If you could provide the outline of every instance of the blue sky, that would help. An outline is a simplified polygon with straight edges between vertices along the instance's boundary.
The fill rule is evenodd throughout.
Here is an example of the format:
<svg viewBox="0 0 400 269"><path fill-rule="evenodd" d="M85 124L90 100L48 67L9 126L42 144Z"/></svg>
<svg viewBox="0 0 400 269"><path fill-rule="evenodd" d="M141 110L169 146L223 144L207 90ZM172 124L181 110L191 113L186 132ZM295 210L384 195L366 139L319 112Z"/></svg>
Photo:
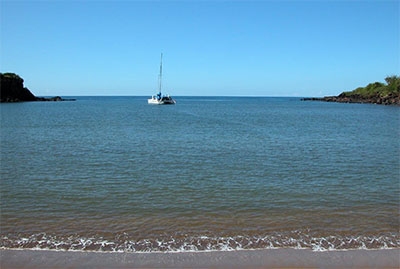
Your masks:
<svg viewBox="0 0 400 269"><path fill-rule="evenodd" d="M25 81L25 85L37 96L114 95L151 95L156 92L160 55L163 51L163 92L176 96L182 95L261 96L316 96L335 95L375 81L383 81L387 75L400 74L400 62L399 25L400 1L178 1L20 1L0 0L1 23L0 72L17 72Z"/></svg>

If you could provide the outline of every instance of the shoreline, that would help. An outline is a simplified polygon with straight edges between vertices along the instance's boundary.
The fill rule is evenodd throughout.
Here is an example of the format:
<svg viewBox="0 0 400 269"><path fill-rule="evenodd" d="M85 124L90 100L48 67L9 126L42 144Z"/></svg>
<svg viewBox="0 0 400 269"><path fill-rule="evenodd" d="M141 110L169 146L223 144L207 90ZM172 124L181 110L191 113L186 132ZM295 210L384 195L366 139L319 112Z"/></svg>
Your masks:
<svg viewBox="0 0 400 269"><path fill-rule="evenodd" d="M299 100L304 101L317 101L326 102L347 103L370 104L385 105L394 106L398 106L400 105L400 101L399 97L388 96L386 97L380 97L378 96L365 98L357 95L353 95L347 96L343 94L337 96L314 97L308 97L302 98Z"/></svg>
<svg viewBox="0 0 400 269"><path fill-rule="evenodd" d="M275 267L296 268L313 267L322 268L400 268L400 249L379 249L373 250L359 249L323 251L319 252L308 249L300 249L282 248L280 249L250 250L196 252L165 252L149 253L127 252L95 252L73 251L36 250L14 249L0 249L0 268L4 269L9 268L17 269L24 268L142 268L268 268Z"/></svg>

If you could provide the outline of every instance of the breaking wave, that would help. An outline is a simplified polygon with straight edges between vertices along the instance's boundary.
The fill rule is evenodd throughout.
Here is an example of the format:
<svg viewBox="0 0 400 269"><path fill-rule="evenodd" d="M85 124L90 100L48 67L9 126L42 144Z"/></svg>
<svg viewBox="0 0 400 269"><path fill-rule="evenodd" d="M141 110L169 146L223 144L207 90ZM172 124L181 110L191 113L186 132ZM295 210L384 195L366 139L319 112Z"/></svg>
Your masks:
<svg viewBox="0 0 400 269"><path fill-rule="evenodd" d="M117 236L112 240L106 239L102 237L83 237L76 235L61 237L50 235L43 233L24 237L8 236L2 236L0 240L0 248L12 248L54 250L95 251L118 252L180 252L203 251L220 251L281 248L311 249L317 251L359 249L379 249L400 248L400 235L391 233L374 236L336 236L316 237L305 234L295 232L288 235L283 235L279 234L260 236L239 236L217 237L204 236L170 237L162 236L152 239L142 239L136 240L132 239L125 233Z"/></svg>

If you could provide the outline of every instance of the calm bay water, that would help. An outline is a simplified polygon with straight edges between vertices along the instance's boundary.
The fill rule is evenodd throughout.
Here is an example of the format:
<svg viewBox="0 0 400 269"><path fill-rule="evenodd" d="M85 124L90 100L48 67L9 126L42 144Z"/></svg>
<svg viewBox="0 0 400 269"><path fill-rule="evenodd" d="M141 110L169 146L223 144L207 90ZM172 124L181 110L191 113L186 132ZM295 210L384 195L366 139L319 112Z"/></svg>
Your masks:
<svg viewBox="0 0 400 269"><path fill-rule="evenodd" d="M175 106L149 106L145 97L78 97L76 102L41 102L10 104L1 104L1 171L0 192L1 213L0 248L37 248L115 251L168 251L243 249L280 247L301 247L317 249L335 249L400 247L399 219L400 191L400 108L373 105L303 102L295 98L179 97Z"/></svg>

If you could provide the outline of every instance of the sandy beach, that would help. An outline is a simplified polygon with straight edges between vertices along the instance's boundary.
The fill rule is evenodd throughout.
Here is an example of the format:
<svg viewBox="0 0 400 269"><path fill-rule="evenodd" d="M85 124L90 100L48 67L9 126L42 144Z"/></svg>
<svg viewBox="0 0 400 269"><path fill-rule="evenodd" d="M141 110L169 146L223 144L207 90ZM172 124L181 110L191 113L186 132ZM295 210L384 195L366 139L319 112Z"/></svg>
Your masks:
<svg viewBox="0 0 400 269"><path fill-rule="evenodd" d="M231 251L205 252L165 253L117 253L95 252L52 251L42 250L1 250L1 269L13 268L17 269L24 268L143 268L400 268L400 249L376 250L359 250L337 251L314 252L310 250L302 249L272 249L270 250L253 250Z"/></svg>

